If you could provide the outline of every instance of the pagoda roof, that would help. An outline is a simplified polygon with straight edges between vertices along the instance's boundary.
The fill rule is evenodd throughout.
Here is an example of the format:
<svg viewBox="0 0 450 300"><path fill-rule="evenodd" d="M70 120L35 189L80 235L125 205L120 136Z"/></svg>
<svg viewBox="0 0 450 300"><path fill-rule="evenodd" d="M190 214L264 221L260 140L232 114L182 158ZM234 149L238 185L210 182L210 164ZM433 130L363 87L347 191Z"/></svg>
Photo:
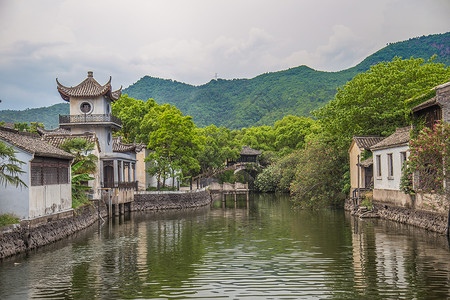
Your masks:
<svg viewBox="0 0 450 300"><path fill-rule="evenodd" d="M258 155L262 154L262 151L253 149L248 146L243 146L242 151L241 150L240 155Z"/></svg>
<svg viewBox="0 0 450 300"><path fill-rule="evenodd" d="M93 72L89 71L86 79L75 87L68 87L64 86L56 79L58 91L63 99L69 102L71 97L96 97L105 95L111 98L114 102L120 98L121 94L122 87L118 90L112 92L111 80L111 76L108 81L105 85L100 85L93 77Z"/></svg>

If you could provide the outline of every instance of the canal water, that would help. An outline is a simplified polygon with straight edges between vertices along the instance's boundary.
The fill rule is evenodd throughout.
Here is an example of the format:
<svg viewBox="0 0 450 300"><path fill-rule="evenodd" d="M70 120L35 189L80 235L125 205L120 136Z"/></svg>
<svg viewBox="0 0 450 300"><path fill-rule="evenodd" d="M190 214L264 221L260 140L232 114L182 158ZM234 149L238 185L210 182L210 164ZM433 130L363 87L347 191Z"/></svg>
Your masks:
<svg viewBox="0 0 450 300"><path fill-rule="evenodd" d="M20 255L0 262L0 299L166 299L170 298L219 299L445 299L450 297L450 255L448 243L444 237L412 227L381 220L357 220L341 210L303 211L293 209L287 196L273 195L252 195L249 201L240 197L236 203L231 198L224 204L219 201L200 209L177 211L135 213L101 225L92 226L68 239L45 247L31 253Z"/></svg>

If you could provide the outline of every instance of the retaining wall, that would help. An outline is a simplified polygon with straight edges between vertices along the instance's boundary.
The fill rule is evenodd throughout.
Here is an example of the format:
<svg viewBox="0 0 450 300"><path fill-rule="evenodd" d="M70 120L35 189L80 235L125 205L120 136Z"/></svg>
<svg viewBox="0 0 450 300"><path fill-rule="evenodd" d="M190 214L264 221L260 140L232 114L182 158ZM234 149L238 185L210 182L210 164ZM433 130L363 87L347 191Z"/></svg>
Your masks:
<svg viewBox="0 0 450 300"><path fill-rule="evenodd" d="M136 211L151 210L177 209L192 208L199 207L207 205L211 203L211 197L209 191L201 191L199 192L177 193L170 193L140 192L135 195L134 201L132 204L132 210Z"/></svg>
<svg viewBox="0 0 450 300"><path fill-rule="evenodd" d="M107 213L105 205L100 205L100 207L94 206L85 206L77 210L74 210L71 215L60 218L54 218L45 222L41 219L38 221L34 220L21 222L21 223L3 227L0 231L0 259L16 254L35 249L62 239L95 223L99 218L99 209L101 215L106 216Z"/></svg>
<svg viewBox="0 0 450 300"><path fill-rule="evenodd" d="M393 221L404 224L412 225L421 228L431 231L443 234L446 234L447 230L447 222L448 218L446 214L440 213L435 213L421 210L395 206L385 204L373 203L374 210L380 218ZM353 205L351 200L347 200L344 207L346 210L355 212Z"/></svg>

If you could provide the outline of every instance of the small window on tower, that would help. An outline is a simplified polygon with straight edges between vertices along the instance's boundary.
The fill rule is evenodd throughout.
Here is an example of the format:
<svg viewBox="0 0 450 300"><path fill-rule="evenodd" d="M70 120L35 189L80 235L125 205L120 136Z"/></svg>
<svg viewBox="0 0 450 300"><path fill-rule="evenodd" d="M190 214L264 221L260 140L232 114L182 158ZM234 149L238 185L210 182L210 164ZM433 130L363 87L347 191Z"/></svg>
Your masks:
<svg viewBox="0 0 450 300"><path fill-rule="evenodd" d="M83 102L82 104L81 102L80 108L81 112L86 114L91 112L92 108L91 104L88 102Z"/></svg>

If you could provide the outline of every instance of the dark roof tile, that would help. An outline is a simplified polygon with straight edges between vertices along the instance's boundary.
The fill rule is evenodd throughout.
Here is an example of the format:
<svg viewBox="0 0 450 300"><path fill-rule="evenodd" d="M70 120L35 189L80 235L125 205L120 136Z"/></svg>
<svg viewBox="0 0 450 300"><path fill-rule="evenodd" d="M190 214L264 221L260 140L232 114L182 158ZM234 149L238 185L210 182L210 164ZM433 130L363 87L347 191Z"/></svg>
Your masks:
<svg viewBox="0 0 450 300"><path fill-rule="evenodd" d="M103 86L98 83L93 77L92 72L88 72L88 77L81 83L74 87L66 87L59 83L58 79L56 79L57 83L57 89L61 96L64 100L69 101L70 97L96 97L104 95L108 95L112 100L118 100L121 95L121 88L113 93L111 85L111 76L107 83Z"/></svg>
<svg viewBox="0 0 450 300"><path fill-rule="evenodd" d="M65 159L70 159L74 158L74 156L56 147L41 139L39 135L25 132L20 132L16 130L2 127L0 127L0 139L5 141L25 151L35 155L46 157L51 157Z"/></svg>
<svg viewBox="0 0 450 300"><path fill-rule="evenodd" d="M411 127L409 126L407 127L399 128L398 127L394 133L387 137L382 141L374 145L370 148L372 151L377 150L390 148L408 145L410 138L410 133Z"/></svg>

